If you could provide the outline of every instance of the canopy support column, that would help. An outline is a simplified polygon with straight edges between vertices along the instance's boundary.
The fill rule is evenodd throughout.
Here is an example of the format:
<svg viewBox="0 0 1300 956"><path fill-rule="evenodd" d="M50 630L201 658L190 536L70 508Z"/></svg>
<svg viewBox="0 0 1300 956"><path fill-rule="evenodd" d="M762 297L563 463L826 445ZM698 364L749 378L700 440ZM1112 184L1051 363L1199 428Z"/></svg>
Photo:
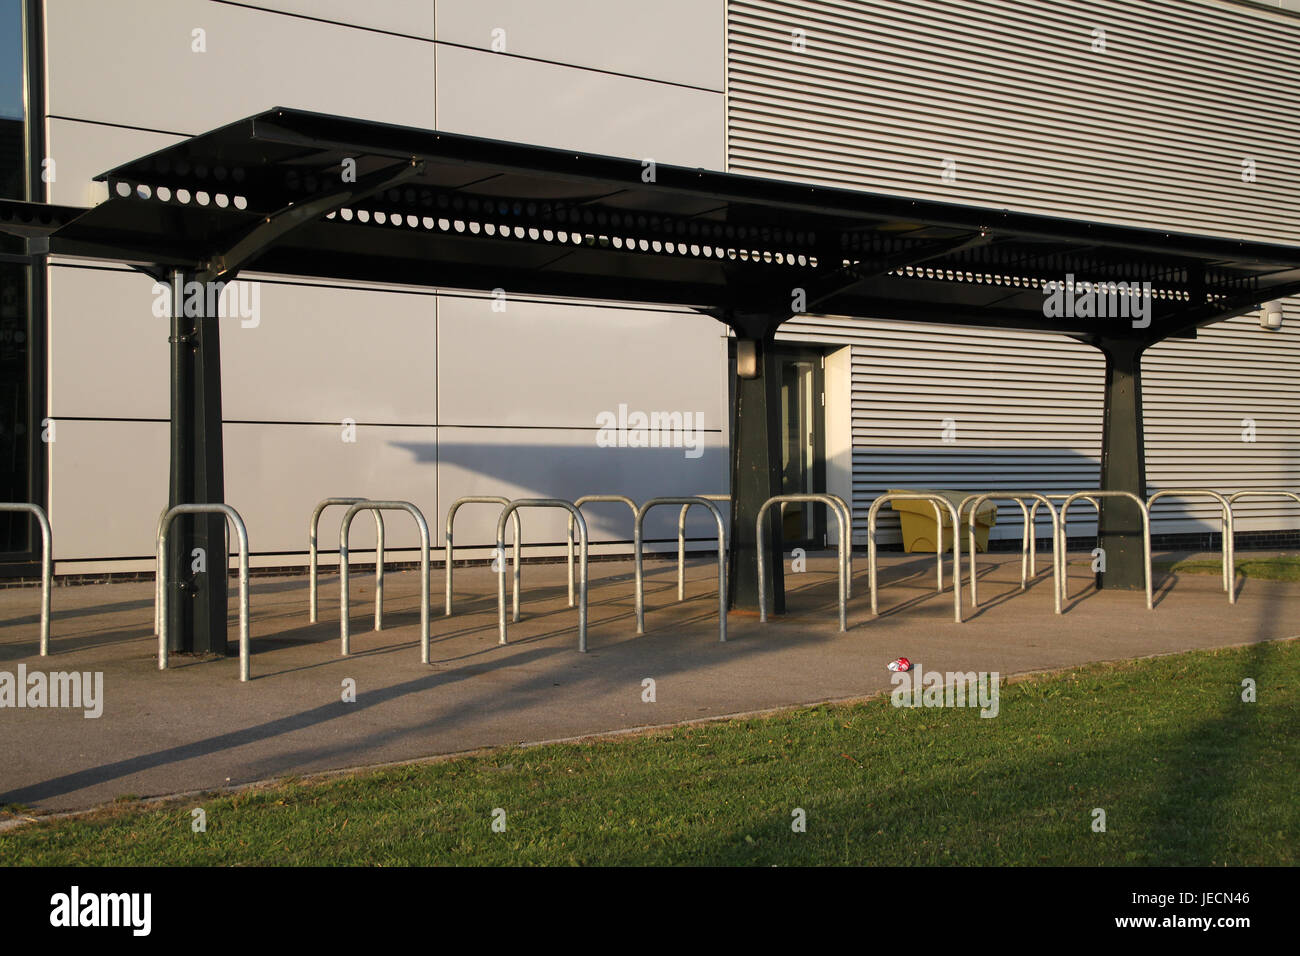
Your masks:
<svg viewBox="0 0 1300 956"><path fill-rule="evenodd" d="M1130 492L1145 501L1147 497L1146 485L1140 360L1142 352L1152 344L1152 340L1127 337L1100 337L1093 344L1103 352L1106 361L1100 489ZM1143 525L1140 509L1130 500L1119 498L1105 498L1100 501L1098 545L1104 557L1104 570L1096 573L1097 588L1141 590L1145 587Z"/></svg>
<svg viewBox="0 0 1300 956"><path fill-rule="evenodd" d="M761 508L769 498L782 493L781 453L780 378L773 347L775 326L760 337L741 337L738 330L734 409L731 436L731 502L728 601L728 609L759 612L757 519ZM779 614L785 613L784 571L780 510L773 508L768 511L767 545L771 574L766 578L767 606Z"/></svg>
<svg viewBox="0 0 1300 956"><path fill-rule="evenodd" d="M207 284L198 282L194 273L178 269L171 272L171 396L169 505L224 503L224 473L219 332L217 314L209 314ZM180 515L169 541L169 649L178 652L226 654L227 647L227 570L226 517L220 514Z"/></svg>

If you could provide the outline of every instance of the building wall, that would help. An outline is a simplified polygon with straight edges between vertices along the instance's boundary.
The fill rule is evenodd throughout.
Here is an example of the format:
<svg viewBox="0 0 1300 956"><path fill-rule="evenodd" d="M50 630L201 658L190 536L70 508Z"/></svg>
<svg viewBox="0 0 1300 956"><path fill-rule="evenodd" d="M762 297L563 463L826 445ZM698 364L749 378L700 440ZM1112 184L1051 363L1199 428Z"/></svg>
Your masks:
<svg viewBox="0 0 1300 956"><path fill-rule="evenodd" d="M724 327L693 313L507 298L503 314L485 296L295 281L250 274L261 285L257 326L232 318L221 322L227 501L244 515L258 565L303 563L308 519L316 500L337 494L412 500L423 510L441 545L443 516L454 498L468 494L577 497L588 493L677 494L726 490ZM48 150L58 165L48 200L83 205L104 195L91 178L119 163L275 105L716 169L724 167L723 6L721 0L493 2L384 0L281 0L235 5L204 0L47 0ZM60 574L151 568L154 524L167 496L168 320L153 315L153 280L118 266L68 261L51 265L49 399L55 426L49 499ZM696 459L679 450L597 447L596 414L620 407L704 413L706 450ZM457 545L487 544L495 535L495 509L467 507L457 519ZM626 509L593 504L589 519L595 541L630 540ZM526 541L562 541L564 520L553 512L525 515ZM414 548L418 539L411 524L394 515L388 536L393 548ZM648 533L675 536L668 512L659 512ZM355 526L355 548L371 547L374 531L363 522ZM339 512L322 522L321 542L335 542ZM357 422L356 442L343 442L345 418ZM491 50L497 28L505 30L505 53ZM195 52L195 30L201 30L206 52Z"/></svg>
<svg viewBox="0 0 1300 956"><path fill-rule="evenodd" d="M1300 239L1300 16L1219 0L1038 0L1032 3L985 0L729 0L728 160L733 171L1154 228L1290 242ZM1099 475L1103 361L1096 350L1064 337L1024 333L801 317L785 333L852 349L853 492L860 540L870 499L887 487L1017 488L1064 491L1096 486ZM1149 488L1300 488L1300 300L1292 299L1283 331L1264 332L1250 315L1206 329L1195 341L1162 342L1143 358ZM1156 533L1218 529L1216 506L1203 500L1158 505ZM1286 501L1242 501L1241 529L1300 528L1300 513ZM999 537L1020 536L1019 510L1003 505ZM1091 533L1085 510L1071 533ZM1255 422L1254 441L1243 441L1246 420ZM955 441L943 440L947 420L955 427ZM1243 177L1245 160L1253 163L1253 182Z"/></svg>
<svg viewBox="0 0 1300 956"><path fill-rule="evenodd" d="M114 0L47 0L47 150L58 166L49 201L86 205L104 196L92 177L121 162L275 105L540 144L1165 228L1296 241L1300 236L1297 42L1300 18L1242 3L1146 0L1022 3L856 0L343 0ZM331 495L407 498L422 507L441 544L445 508L459 495L679 494L726 490L726 342L722 326L692 313L510 298L503 314L482 296L252 276L262 284L258 326L227 320L222 331L227 500L246 516L258 565L302 564L308 515L317 499ZM1078 488L1097 483L1102 364L1095 350L1061 337L801 317L783 335L837 350L828 363L830 482L853 499L860 532L871 497L887 486ZM167 497L168 327L152 313L152 280L115 265L65 261L50 265L49 409L57 426L48 491L60 574L150 568L154 522ZM1266 336L1248 316L1151 352L1146 361L1149 474L1153 488L1300 486L1300 307L1291 301L1285 330ZM594 416L619 408L704 412L708 428L706 453L597 447ZM595 540L626 541L630 533L621 506L591 506ZM457 542L487 545L494 509L468 508L457 522ZM1245 528L1300 527L1294 511L1266 503L1246 508ZM528 515L527 540L557 542L564 531L558 514ZM1191 519L1161 518L1161 532L1210 528L1203 507ZM389 538L409 550L415 532L395 515ZM1107 54L1092 53L1092 29L1107 29ZM1255 159L1256 182L1241 182L1240 160ZM1240 441L1243 418L1256 420L1256 442ZM807 51L790 50L791 30L805 30ZM358 422L356 443L342 441L344 418ZM1019 534L1015 516L1004 510L1001 535ZM650 534L669 535L671 515L662 512ZM364 522L354 532L358 548L374 540ZM956 181L942 181L943 160L956 160ZM322 523L322 541L333 542L337 518ZM956 442L941 440L945 418L956 424Z"/></svg>

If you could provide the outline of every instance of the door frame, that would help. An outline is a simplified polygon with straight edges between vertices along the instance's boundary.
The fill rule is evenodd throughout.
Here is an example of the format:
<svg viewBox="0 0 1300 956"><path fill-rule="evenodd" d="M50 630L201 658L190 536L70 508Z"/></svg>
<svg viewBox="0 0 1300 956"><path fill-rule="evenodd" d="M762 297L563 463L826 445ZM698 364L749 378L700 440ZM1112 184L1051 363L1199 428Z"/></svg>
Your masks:
<svg viewBox="0 0 1300 956"><path fill-rule="evenodd" d="M808 361L812 364L813 382L812 432L813 436L813 457L811 479L811 493L825 493L827 485L826 464L826 446L827 442L825 406L826 402L825 356L835 348L815 344L792 341L777 341L772 350L778 361ZM786 539L783 546L786 551L798 547L808 550L822 550L828 547L826 508L811 504L811 535L805 539L795 540ZM728 418L734 418L735 338L731 337L728 344Z"/></svg>

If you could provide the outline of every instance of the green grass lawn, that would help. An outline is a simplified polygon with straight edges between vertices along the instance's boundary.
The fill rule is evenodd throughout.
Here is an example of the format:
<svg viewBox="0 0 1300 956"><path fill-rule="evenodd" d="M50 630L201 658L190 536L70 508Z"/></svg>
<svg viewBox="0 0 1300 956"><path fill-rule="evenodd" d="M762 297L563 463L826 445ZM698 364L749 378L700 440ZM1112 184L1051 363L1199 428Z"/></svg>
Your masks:
<svg viewBox="0 0 1300 956"><path fill-rule="evenodd" d="M1283 555L1281 556L1240 559L1235 559L1235 569L1238 576L1259 580L1284 581L1300 581L1300 555ZM1220 560L1203 560L1199 559L1176 562L1155 562L1152 567L1157 570L1172 571L1176 573L1209 574L1222 574L1222 564Z"/></svg>
<svg viewBox="0 0 1300 956"><path fill-rule="evenodd" d="M782 864L1295 864L1300 858L1300 804L1294 792L1300 749L1300 641L1087 667L1003 686L997 718L969 709L895 709L886 697L854 705L817 706L765 718L701 724L629 738L521 749L311 782L291 781L258 790L144 808L126 803L86 817L30 825L0 836L0 864ZM207 810L207 833L191 832L192 808ZM1258 703L1241 702L1242 679L1256 680ZM1092 832L1093 808L1105 809L1107 832ZM806 811L807 832L792 832L793 809ZM492 831L493 809L505 810L506 830Z"/></svg>

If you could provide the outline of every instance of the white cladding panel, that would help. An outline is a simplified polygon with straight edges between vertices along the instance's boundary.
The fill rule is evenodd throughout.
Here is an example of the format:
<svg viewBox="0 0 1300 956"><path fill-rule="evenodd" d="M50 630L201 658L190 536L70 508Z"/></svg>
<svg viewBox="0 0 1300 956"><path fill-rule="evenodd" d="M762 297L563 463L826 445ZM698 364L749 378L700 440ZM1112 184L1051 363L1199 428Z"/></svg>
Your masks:
<svg viewBox="0 0 1300 956"><path fill-rule="evenodd" d="M434 36L436 12L441 5L437 0L366 0L365 4L352 0L241 0L242 5L373 30L402 34L432 40Z"/></svg>
<svg viewBox="0 0 1300 956"><path fill-rule="evenodd" d="M725 394L717 381L718 351L725 348L724 327L701 314L560 304L523 300L499 302L489 298L443 295L440 299L438 373L441 424L491 426L559 426L593 429L601 412L617 413L621 404L631 411L691 411L711 430L726 430Z"/></svg>
<svg viewBox="0 0 1300 956"><path fill-rule="evenodd" d="M51 118L47 125L47 152L55 164L55 178L47 186L47 202L77 206L94 206L108 197L107 184L93 182L95 177L124 163L180 142L183 137L115 126Z"/></svg>
<svg viewBox="0 0 1300 956"><path fill-rule="evenodd" d="M228 312L220 321L222 344L223 415L226 420L341 423L346 419L368 424L432 425L436 422L436 298L431 294L291 283L249 274L228 286L223 298ZM54 418L169 418L168 288L137 272L98 266L62 265L51 269L50 408ZM153 313L160 299L163 316Z"/></svg>
<svg viewBox="0 0 1300 956"><path fill-rule="evenodd" d="M368 424L433 425L437 419L435 370L437 362L436 297L432 294L292 283L249 275L250 289L239 291L239 305L256 304L254 319L233 314L222 320L223 412L226 420L341 423L346 419Z"/></svg>
<svg viewBox="0 0 1300 956"><path fill-rule="evenodd" d="M252 550L262 553L306 552L308 520L317 502L326 497L350 496L411 501L424 515L432 533L436 522L438 430L433 427L357 426L354 441L345 441L337 424L297 425L226 422L225 429L226 501L240 511L248 527ZM412 549L400 559L417 560L419 538L415 523L408 515L385 512L387 548ZM342 508L323 515L320 536L321 548L336 551ZM373 519L361 514L353 521L352 548L374 547Z"/></svg>
<svg viewBox="0 0 1300 956"><path fill-rule="evenodd" d="M169 416L169 319L152 315L153 279L117 266L89 266L81 263L55 266L49 270L50 319L47 345L49 366L48 409L52 418L113 419L149 419L165 422Z"/></svg>
<svg viewBox="0 0 1300 956"><path fill-rule="evenodd" d="M48 112L55 116L175 133L197 134L278 105L422 127L433 127L434 46L432 42L208 0L116 0L110 3L79 0L48 0L46 7ZM199 29L205 52L195 50Z"/></svg>
<svg viewBox="0 0 1300 956"><path fill-rule="evenodd" d="M724 64L722 54L725 17L723 0L585 0L437 0L437 40L483 50L503 49L510 55L551 61L718 91L722 91Z"/></svg>
<svg viewBox="0 0 1300 956"><path fill-rule="evenodd" d="M230 315L221 322L227 500L245 515L258 565L302 563L308 514L320 497L344 495L407 498L422 507L439 544L446 505L459 493L562 495L613 491L635 496L726 490L725 343L719 325L693 313L510 300L507 314L478 313L484 299L245 274L258 285L257 317ZM674 0L658 6L590 4L441 4L416 0L380 0L360 6L340 0L263 0L240 4L193 0L121 0L112 4L48 0L48 152L58 165L49 200L85 206L105 196L91 178L120 163L275 105L718 169L724 164L723 3ZM48 404L60 443L51 449L50 499L63 571L146 567L158 510L167 497L168 319L153 315L152 280L114 264L60 263L51 268ZM631 410L704 413L703 455L689 458L682 449L603 448L597 444L595 414ZM596 540L628 540L631 526L614 506L589 509ZM485 18L507 20L509 54L494 54L472 37ZM466 543L491 537L487 509L457 529ZM527 540L556 540L561 524L538 515L529 519ZM389 521L394 548L415 546L411 523L396 515ZM357 548L373 546L369 519L354 530ZM322 525L322 544L335 547L338 514ZM356 442L343 442L344 418L357 420ZM192 51L195 29L202 29L207 52ZM670 515L654 521L655 534L669 533Z"/></svg>
<svg viewBox="0 0 1300 956"><path fill-rule="evenodd" d="M720 93L571 68L459 47L440 46L438 54L438 124L445 131L680 165L722 169L724 109Z"/></svg>
<svg viewBox="0 0 1300 956"><path fill-rule="evenodd" d="M168 494L168 450L169 428L167 422L57 420L54 442L49 445L50 480L49 495L49 517L54 534L55 562L94 559L149 558L155 554L155 528Z"/></svg>
<svg viewBox="0 0 1300 956"><path fill-rule="evenodd" d="M728 156L729 170L1072 217L1263 240L1300 242L1300 59L1300 17L1212 0L1074 0L898 3L872 0L729 0ZM1103 364L1099 352L1062 337L808 316L789 324L784 337L853 346L854 495L859 512L885 487L1082 489L1098 482ZM1300 487L1300 305L1291 299L1283 332L1263 333L1252 315L1203 331L1198 340L1160 343L1143 358L1149 490L1177 487L1226 489ZM1191 502L1161 504L1155 531L1218 530L1214 506ZM1242 503L1243 529L1300 527L1300 510L1280 502ZM999 536L1019 535L1019 510L1003 505ZM1092 529L1086 508L1070 526L1073 535ZM1256 420L1255 441L1242 441L1246 418ZM944 182L944 160L955 161L956 181ZM1254 182L1245 182L1243 160L1253 162ZM943 441L944 419L956 426Z"/></svg>

